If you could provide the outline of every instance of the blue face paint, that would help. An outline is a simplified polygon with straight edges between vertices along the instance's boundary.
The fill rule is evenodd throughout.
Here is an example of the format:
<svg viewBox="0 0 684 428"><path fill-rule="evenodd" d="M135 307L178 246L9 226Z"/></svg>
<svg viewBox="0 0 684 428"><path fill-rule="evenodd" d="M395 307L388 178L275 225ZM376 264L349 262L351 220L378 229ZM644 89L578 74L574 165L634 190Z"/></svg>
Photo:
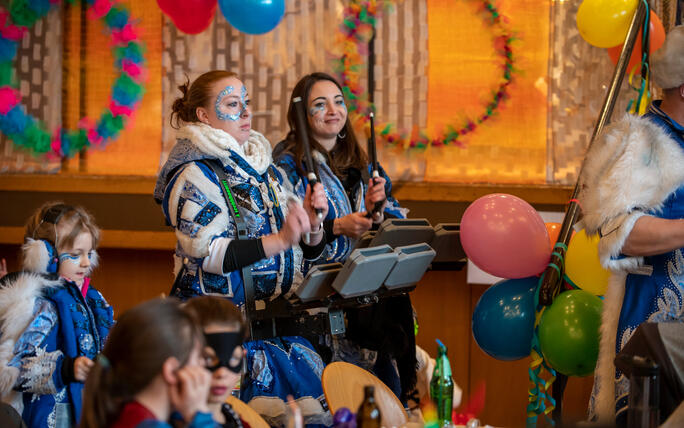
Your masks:
<svg viewBox="0 0 684 428"><path fill-rule="evenodd" d="M60 262L68 261L79 267L80 263L81 256L77 254L65 253L59 255L59 258Z"/></svg>
<svg viewBox="0 0 684 428"><path fill-rule="evenodd" d="M309 108L309 114L313 117L320 113L325 112L326 108L326 101L317 101L313 106ZM342 107L346 112L346 105L344 99L341 95L338 95L334 101L335 106Z"/></svg>
<svg viewBox="0 0 684 428"><path fill-rule="evenodd" d="M309 115L313 117L325 111L325 104L324 102L321 102L317 103L309 109Z"/></svg>
<svg viewBox="0 0 684 428"><path fill-rule="evenodd" d="M68 253L63 253L59 255L59 262L68 261L76 265L80 265L81 256L80 254ZM89 251L87 255L89 261L92 261L93 253L93 251Z"/></svg>
<svg viewBox="0 0 684 428"><path fill-rule="evenodd" d="M218 119L224 121L228 120L237 121L244 114L250 102L245 100L247 92L245 86L242 86L240 100L231 101L228 105L223 105L223 101L225 97L231 94L234 90L234 86L228 86L221 91L217 97L215 104L215 111Z"/></svg>

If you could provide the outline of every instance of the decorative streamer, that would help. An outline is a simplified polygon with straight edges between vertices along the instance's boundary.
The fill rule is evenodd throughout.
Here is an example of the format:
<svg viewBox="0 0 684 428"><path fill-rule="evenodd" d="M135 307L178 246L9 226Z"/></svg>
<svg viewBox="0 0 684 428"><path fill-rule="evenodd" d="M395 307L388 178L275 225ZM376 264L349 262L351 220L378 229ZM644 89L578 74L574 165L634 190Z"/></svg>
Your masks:
<svg viewBox="0 0 684 428"><path fill-rule="evenodd" d="M361 86L361 77L367 66L363 57L367 54L367 45L372 36L376 20L381 10L391 11L394 2L389 0L352 0L351 4L344 9L344 18L338 33L337 44L343 54L333 62L334 68L339 75L354 128L366 127L370 111L375 112L375 105L371 103L366 89ZM502 59L502 78L497 88L492 93L492 98L485 106L483 111L474 118L467 118L459 125L451 124L436 132L435 136L431 138L424 130L419 130L416 125L410 133L398 130L396 125L390 123L378 124L379 136L388 143L406 148L425 148L429 146L439 146L453 144L465 148L464 136L477 130L479 126L497 113L503 101L509 98L508 89L513 80L514 66L513 51L511 45L516 39L511 31L506 27L504 18L491 0L479 0L482 5L482 11L494 35L494 49Z"/></svg>
<svg viewBox="0 0 684 428"><path fill-rule="evenodd" d="M28 149L34 154L60 158L69 157L92 146L101 146L116 138L139 104L144 92L145 69L144 50L127 9L113 0L86 0L89 6L88 15L89 19L102 19L110 34L116 70L119 74L113 85L109 103L97 122L84 118L80 120L77 130L58 129L50 134L41 121L26 113L25 107L21 105L16 79L13 72L13 65L17 51L17 43L31 26L59 4L60 0L11 0L8 11L0 8L0 131L9 137L15 145Z"/></svg>
<svg viewBox="0 0 684 428"><path fill-rule="evenodd" d="M643 51L641 63L641 76L638 77L638 86L633 83L635 72L639 67L634 67L629 73L629 78L628 80L630 88L637 92L635 99L629 101L627 108L628 112L633 114L642 115L646 113L651 101L651 93L649 89L650 85L650 68L649 63L650 11L648 1L642 0L646 8L646 14L644 19L644 23L642 27L642 43Z"/></svg>
<svg viewBox="0 0 684 428"><path fill-rule="evenodd" d="M536 314L530 355L532 360L528 369L528 372L531 385L528 394L528 398L526 427L531 428L536 426L539 415L543 414L547 421L551 426L555 426L555 423L549 416L555 407L555 401L550 390L556 376L555 370L548 365L544 359L542 353L538 335L538 326L544 311L546 308L539 304L539 294L543 280L543 273L536 288L534 301ZM566 246L562 243L557 243L554 248L555 252L559 247L567 251ZM561 273L562 268L550 262L549 265ZM549 378L545 380L543 376L545 371L549 374ZM561 264L565 264L562 256L560 256Z"/></svg>

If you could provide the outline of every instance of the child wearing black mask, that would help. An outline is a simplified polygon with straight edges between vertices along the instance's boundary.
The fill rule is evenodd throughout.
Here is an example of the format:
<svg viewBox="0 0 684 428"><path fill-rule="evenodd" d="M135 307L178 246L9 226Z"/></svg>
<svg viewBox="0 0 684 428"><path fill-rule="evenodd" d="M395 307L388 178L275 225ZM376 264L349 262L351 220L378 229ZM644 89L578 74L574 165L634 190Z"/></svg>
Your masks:
<svg viewBox="0 0 684 428"><path fill-rule="evenodd" d="M207 368L212 372L212 377L210 391L208 399L208 406L215 421L224 428L241 427L248 427L247 423L241 420L237 414L226 401L231 392L241 377L242 364L244 351L242 347L246 331L242 315L238 309L233 303L226 299L215 297L202 296L189 299L184 306L189 310L194 313L205 335L205 346L203 354Z"/></svg>

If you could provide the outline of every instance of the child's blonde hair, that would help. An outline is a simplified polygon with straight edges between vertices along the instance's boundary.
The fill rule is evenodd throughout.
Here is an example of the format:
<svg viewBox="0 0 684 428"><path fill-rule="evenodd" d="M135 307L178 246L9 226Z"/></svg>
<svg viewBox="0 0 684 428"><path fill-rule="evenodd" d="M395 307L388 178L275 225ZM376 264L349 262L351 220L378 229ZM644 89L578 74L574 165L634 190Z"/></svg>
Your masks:
<svg viewBox="0 0 684 428"><path fill-rule="evenodd" d="M94 250L99 243L100 233L100 229L97 227L91 214L82 207L74 205L70 205L57 201L52 201L44 204L29 218L26 224L25 238L46 240L52 243L56 249L70 248L79 234L83 232L88 232L92 237L92 246ZM65 233L59 233L57 228L68 231Z"/></svg>

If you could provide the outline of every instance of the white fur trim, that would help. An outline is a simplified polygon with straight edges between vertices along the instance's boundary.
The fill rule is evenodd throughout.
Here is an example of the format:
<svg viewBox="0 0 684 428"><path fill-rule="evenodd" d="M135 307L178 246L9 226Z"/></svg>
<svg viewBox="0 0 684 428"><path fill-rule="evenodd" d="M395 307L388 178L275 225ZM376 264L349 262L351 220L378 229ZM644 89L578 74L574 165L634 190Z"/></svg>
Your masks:
<svg viewBox="0 0 684 428"><path fill-rule="evenodd" d="M602 324L600 330L599 354L595 371L595 380L598 384L595 409L599 425L611 426L615 420L615 368L614 364L617 328L625 290L626 272L611 274L604 300L602 315Z"/></svg>
<svg viewBox="0 0 684 428"><path fill-rule="evenodd" d="M582 172L580 198L583 215L581 223L589 235L602 232L605 236L599 245L599 254L603 264L613 270L632 270L643 265L643 259L635 258L608 262L620 253L625 241L638 217L643 213L659 210L666 198L684 183L684 151L663 129L646 118L626 114L623 119L609 126L588 152Z"/></svg>
<svg viewBox="0 0 684 428"><path fill-rule="evenodd" d="M214 128L203 123L193 123L185 126L177 132L177 139L187 138L202 151L206 153L214 156L222 161L225 165L228 159L228 150L234 151L246 160L259 174L263 174L272 162L272 149L270 144L266 138L261 134L253 130L250 131L249 139L242 145L237 142L234 137L222 130Z"/></svg>
<svg viewBox="0 0 684 428"><path fill-rule="evenodd" d="M0 397L6 396L11 390L18 376L18 369L6 366L12 358L15 343L33 318L35 301L40 295L43 289L53 287L59 287L62 283L58 280L50 281L38 274L25 272L20 274L15 281L0 289L0 324L1 328L0 337Z"/></svg>
<svg viewBox="0 0 684 428"><path fill-rule="evenodd" d="M46 243L41 240L35 240L31 238L27 238L25 243L21 246L22 254L22 269L26 271L41 273L47 273L47 268L50 262L50 256L46 247Z"/></svg>
<svg viewBox="0 0 684 428"><path fill-rule="evenodd" d="M623 215L609 221L601 227L601 238L598 245L601 264L607 269L614 271L637 272L644 266L644 257L631 257L618 258L624 245L636 222L640 218L646 214L642 211L636 211L631 213Z"/></svg>
<svg viewBox="0 0 684 428"><path fill-rule="evenodd" d="M653 81L663 89L674 88L678 87L684 83L684 26L680 25L670 30L662 47L654 53L651 60Z"/></svg>

